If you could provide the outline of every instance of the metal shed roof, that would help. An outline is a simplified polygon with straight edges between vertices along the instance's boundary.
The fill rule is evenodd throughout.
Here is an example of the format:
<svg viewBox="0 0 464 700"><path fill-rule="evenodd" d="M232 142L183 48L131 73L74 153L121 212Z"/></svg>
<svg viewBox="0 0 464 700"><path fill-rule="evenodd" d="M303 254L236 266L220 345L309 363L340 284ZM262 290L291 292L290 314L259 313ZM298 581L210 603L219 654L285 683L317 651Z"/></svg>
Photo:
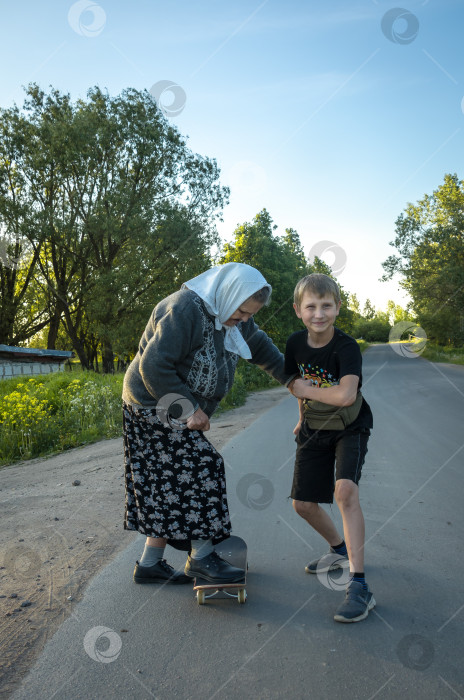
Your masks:
<svg viewBox="0 0 464 700"><path fill-rule="evenodd" d="M58 361L63 361L69 358L74 354L70 351L63 351L47 349L29 348L24 348L0 344L0 356L18 360L33 361L37 360Z"/></svg>

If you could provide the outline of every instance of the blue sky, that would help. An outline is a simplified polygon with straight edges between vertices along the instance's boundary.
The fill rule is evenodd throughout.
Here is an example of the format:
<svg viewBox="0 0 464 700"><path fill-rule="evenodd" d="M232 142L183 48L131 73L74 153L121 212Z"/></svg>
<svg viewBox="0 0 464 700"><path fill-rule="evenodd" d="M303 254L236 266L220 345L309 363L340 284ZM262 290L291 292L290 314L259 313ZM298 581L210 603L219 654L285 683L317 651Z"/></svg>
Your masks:
<svg viewBox="0 0 464 700"><path fill-rule="evenodd" d="M306 254L316 251L338 270L337 278L347 291L357 294L362 303L369 297L377 308L385 308L388 299L406 304L397 280L381 284L382 263L393 251L395 220L407 204L438 188L447 172L463 177L464 89L462 37L464 6L462 0L405 0L404 6L384 0L335 0L323 3L310 0L172 0L163 3L158 0L63 0L0 2L2 21L0 107L23 103L23 86L36 81L44 90L51 86L81 98L95 84L115 95L127 87L150 89L164 80L179 86L176 93L166 90L157 99L195 152L216 158L222 172L221 181L231 187L231 199L218 230L223 240L230 240L236 225L251 220L263 207L269 211L280 233L290 226L298 231Z"/></svg>

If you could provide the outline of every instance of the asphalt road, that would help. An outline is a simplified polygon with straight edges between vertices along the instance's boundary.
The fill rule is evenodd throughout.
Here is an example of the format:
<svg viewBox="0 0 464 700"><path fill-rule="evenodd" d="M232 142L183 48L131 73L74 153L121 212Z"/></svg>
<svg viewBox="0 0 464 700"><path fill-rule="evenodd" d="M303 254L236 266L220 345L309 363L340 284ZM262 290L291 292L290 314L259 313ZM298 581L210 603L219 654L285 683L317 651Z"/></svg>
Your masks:
<svg viewBox="0 0 464 700"><path fill-rule="evenodd" d="M364 394L373 408L375 425L360 486L366 525L366 574L378 605L361 624L334 623L332 614L344 595L339 582L305 574L306 561L327 550L325 542L294 513L289 498L295 446L292 433L297 414L296 400L289 396L225 445L223 452L227 466L229 501L235 533L247 540L249 552L248 602L241 606L234 600L217 600L198 607L190 586L136 586L131 579L133 567L143 548L143 536L125 550L91 581L83 598L47 645L45 650L14 696L15 700L72 700L107 699L213 700L333 698L360 700L401 698L453 700L464 697L463 656L464 579L463 540L464 367L431 364L421 358L404 358L387 346L376 346L364 354ZM186 557L170 549L169 561L180 568ZM340 526L338 508L332 507L333 515Z"/></svg>

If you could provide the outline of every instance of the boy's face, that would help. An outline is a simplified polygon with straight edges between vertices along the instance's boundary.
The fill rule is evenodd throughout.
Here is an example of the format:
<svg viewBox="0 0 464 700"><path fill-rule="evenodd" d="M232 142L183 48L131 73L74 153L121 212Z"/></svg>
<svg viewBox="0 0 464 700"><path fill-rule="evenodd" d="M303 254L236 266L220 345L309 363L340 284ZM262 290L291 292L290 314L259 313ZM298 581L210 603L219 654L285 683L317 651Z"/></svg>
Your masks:
<svg viewBox="0 0 464 700"><path fill-rule="evenodd" d="M300 306L293 305L297 316L302 320L305 326L312 335L316 335L323 336L326 332L331 330L339 313L341 302L336 303L334 297L329 294L322 297L317 296L313 292L306 290L303 295Z"/></svg>

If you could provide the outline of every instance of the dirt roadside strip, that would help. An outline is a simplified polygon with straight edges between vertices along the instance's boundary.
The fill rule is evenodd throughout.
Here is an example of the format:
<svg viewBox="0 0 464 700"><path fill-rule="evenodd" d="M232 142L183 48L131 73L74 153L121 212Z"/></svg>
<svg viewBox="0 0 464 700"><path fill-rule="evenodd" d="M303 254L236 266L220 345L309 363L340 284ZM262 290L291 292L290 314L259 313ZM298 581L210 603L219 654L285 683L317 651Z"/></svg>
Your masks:
<svg viewBox="0 0 464 700"><path fill-rule="evenodd" d="M0 506L1 510L0 563L0 698L7 698L15 690L49 638L72 612L73 604L82 598L87 581L116 554L130 544L138 535L123 530L124 488L122 439L116 438L79 448L45 459L35 459L0 469ZM250 394L245 405L213 419L207 436L218 450L230 439L248 426L264 412L290 395L284 387ZM297 408L295 404L295 424L297 420Z"/></svg>

